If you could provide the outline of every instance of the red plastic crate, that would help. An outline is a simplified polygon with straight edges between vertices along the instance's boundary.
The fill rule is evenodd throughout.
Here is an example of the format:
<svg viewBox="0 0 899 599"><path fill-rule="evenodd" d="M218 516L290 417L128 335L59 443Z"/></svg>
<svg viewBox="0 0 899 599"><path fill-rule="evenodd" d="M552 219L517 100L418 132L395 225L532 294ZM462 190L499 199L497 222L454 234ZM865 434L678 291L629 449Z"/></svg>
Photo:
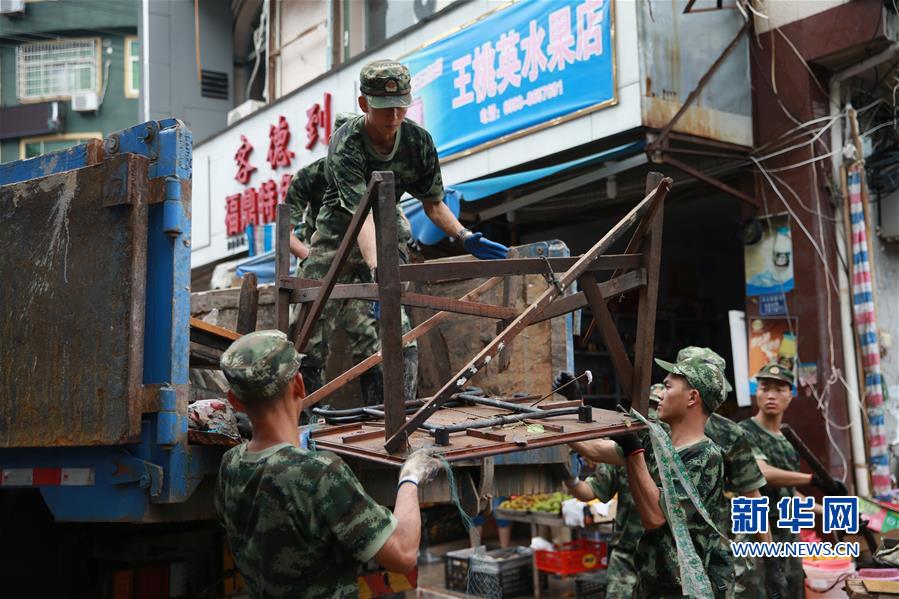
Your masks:
<svg viewBox="0 0 899 599"><path fill-rule="evenodd" d="M578 539L571 542L556 546L556 550L548 551L536 551L536 568L541 571L561 575L568 575L588 572L607 567L607 543L585 539Z"/></svg>

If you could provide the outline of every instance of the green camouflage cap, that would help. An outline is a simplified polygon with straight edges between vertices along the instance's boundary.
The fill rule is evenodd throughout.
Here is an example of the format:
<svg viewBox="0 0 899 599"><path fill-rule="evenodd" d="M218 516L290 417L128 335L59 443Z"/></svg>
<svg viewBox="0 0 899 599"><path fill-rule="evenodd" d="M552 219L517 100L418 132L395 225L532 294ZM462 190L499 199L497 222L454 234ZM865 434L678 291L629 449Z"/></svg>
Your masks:
<svg viewBox="0 0 899 599"><path fill-rule="evenodd" d="M756 379L771 379L787 383L792 386L794 384L795 376L791 370L775 362L771 362L760 369L760 370L756 375Z"/></svg>
<svg viewBox="0 0 899 599"><path fill-rule="evenodd" d="M665 388L664 384L660 383L656 383L650 387L649 396L649 400L650 404L654 403L658 404L661 400L661 396Z"/></svg>
<svg viewBox="0 0 899 599"><path fill-rule="evenodd" d="M243 336L231 344L220 359L220 366L231 387L233 394L241 401L252 401L258 399L272 397L280 393L298 371L301 357L283 331L273 330L261 330Z"/></svg>
<svg viewBox="0 0 899 599"><path fill-rule="evenodd" d="M664 370L675 375L683 376L692 387L699 391L702 400L709 412L714 412L721 404L726 396L724 391L725 379L723 372L715 366L699 358L692 358L672 363L656 358L655 362Z"/></svg>
<svg viewBox="0 0 899 599"><path fill-rule="evenodd" d="M360 72L360 91L365 97L370 107L378 109L383 108L408 108L411 104L411 77L408 68L401 63L391 60L378 60L365 65Z"/></svg>
<svg viewBox="0 0 899 599"><path fill-rule="evenodd" d="M680 350L677 355L676 361L678 362L692 358L699 358L715 366L724 373L726 369L726 360L708 347L689 346ZM733 390L733 388L725 376L725 389L724 387L725 396Z"/></svg>

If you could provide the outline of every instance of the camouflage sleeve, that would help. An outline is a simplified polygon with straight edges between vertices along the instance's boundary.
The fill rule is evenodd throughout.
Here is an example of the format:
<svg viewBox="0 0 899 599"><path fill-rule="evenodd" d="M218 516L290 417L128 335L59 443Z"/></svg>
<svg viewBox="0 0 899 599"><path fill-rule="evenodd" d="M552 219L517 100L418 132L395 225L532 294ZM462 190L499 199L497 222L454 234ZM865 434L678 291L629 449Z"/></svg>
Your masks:
<svg viewBox="0 0 899 599"><path fill-rule="evenodd" d="M331 462L321 474L315 493L315 505L320 516L326 523L343 549L360 562L367 562L380 550L397 527L396 519L390 511L375 502L364 490L356 477L344 462L335 456L330 456Z"/></svg>
<svg viewBox="0 0 899 599"><path fill-rule="evenodd" d="M621 468L608 464L599 464L596 469L595 473L585 480L591 488L596 498L604 503L608 501L619 491L619 477Z"/></svg>
<svg viewBox="0 0 899 599"><path fill-rule="evenodd" d="M303 220L307 202L303 196L301 188L302 184L301 179L302 169L293 176L285 198L285 203L290 207L290 218L291 228L297 233L296 229Z"/></svg>
<svg viewBox="0 0 899 599"><path fill-rule="evenodd" d="M745 434L741 434L736 439L729 451L724 456L724 471L728 490L740 493L749 492L760 488L765 485L765 479L758 466L753 448Z"/></svg>
<svg viewBox="0 0 899 599"><path fill-rule="evenodd" d="M437 151L432 138L427 131L421 130L423 135L421 142L421 158L424 168L415 182L408 190L410 194L423 202L439 202L443 200L444 190L440 166Z"/></svg>

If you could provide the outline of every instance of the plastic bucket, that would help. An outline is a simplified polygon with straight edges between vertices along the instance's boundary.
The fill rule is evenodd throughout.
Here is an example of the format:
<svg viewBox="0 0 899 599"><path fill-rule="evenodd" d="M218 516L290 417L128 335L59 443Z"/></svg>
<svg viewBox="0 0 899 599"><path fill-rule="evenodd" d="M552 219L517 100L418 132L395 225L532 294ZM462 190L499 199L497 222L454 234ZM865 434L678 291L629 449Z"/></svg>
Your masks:
<svg viewBox="0 0 899 599"><path fill-rule="evenodd" d="M806 574L805 589L806 599L826 598L831 599L848 597L844 590L844 580L855 575L855 567L851 559L835 559L833 560L809 561L803 560L803 568Z"/></svg>

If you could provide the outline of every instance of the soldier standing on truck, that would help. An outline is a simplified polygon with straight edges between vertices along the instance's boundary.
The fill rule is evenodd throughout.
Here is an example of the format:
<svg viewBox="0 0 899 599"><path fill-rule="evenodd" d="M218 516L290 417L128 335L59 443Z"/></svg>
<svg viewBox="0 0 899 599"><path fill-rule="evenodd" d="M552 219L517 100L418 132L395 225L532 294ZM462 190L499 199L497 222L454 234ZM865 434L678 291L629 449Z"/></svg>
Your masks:
<svg viewBox="0 0 899 599"><path fill-rule="evenodd" d="M290 238L290 252L301 261L306 259L316 230L316 220L321 208L328 184L325 171L327 159L323 157L299 169L293 177L284 201L290 208L291 233ZM322 366L327 363L328 345L322 337L323 326L319 325L314 330L305 350L304 365L301 369L307 392L314 392L322 386ZM370 309L371 303L364 300L346 300L344 307L335 314L340 320L331 323L330 328L336 330L361 331L363 335L377 335L377 323ZM404 348L404 373L406 380L405 400L414 399L418 372L416 346L414 342ZM343 271L355 282L368 281L369 270L362 258L358 248L354 245ZM408 221L404 216L399 222L398 236L401 247L405 247L411 240L411 229ZM337 113L333 129L338 130L347 120L356 117L351 113ZM402 322L404 334L412 328L404 309ZM297 313L296 306L291 306L290 320L293 325ZM302 261L298 266L298 277L302 272ZM312 364L321 365L312 368Z"/></svg>
<svg viewBox="0 0 899 599"><path fill-rule="evenodd" d="M316 223L316 237L312 241L310 255L303 264L303 276L319 280L325 276L374 171L390 171L394 172L398 223L402 220L399 200L406 192L420 200L429 219L448 236L458 238L468 252L480 259L506 258L509 248L464 228L443 201L444 191L437 151L430 134L423 128L404 118L411 103L411 77L406 66L392 60L379 60L364 66L360 73L360 96L357 103L364 114L352 118L333 133L329 146L326 168L328 187ZM342 275L342 281L351 282L373 282L377 259L373 216L369 213L356 241L367 272ZM358 362L379 350L378 335L369 327L351 325L345 330L350 337L354 362ZM379 367L360 376L365 404L383 404L383 378ZM317 326L323 327L322 338L332 338L339 311L349 309L346 301L328 301ZM321 369L323 364L317 356L304 359L304 368ZM363 322L361 318L346 317L343 322ZM399 249L402 261L406 261L401 244Z"/></svg>
<svg viewBox="0 0 899 599"><path fill-rule="evenodd" d="M305 394L299 368L300 356L282 331L256 331L238 339L222 355L220 366L230 384L229 400L243 406L253 425L253 440L228 450L222 459L215 495L216 512L226 531L231 551L252 597L354 598L358 598L357 565L373 559L389 571L408 572L416 566L421 529L418 486L431 480L439 470L439 462L423 449L413 453L401 468L394 513L372 501L344 462L332 453L301 449L297 424Z"/></svg>
<svg viewBox="0 0 899 599"><path fill-rule="evenodd" d="M660 472L656 459L646 460L644 447L638 436L632 433L616 437L614 441L604 440L571 444L573 449L591 461L626 466L629 484L644 530L634 555L637 572L636 598L682 598L686 592L681 583L708 585L716 599L728 596L733 591L733 568L730 548L725 545L715 526L723 520L725 479L721 449L703 434L708 417L723 402L724 376L716 367L694 357L674 364L657 359L656 363L669 373L664 380L665 388L658 409L659 419L669 425L672 436L659 441L673 446L673 462L667 456L658 456L663 467L674 470L681 467L698 494L698 499L711 521L705 518L676 477L672 481L685 517L686 529L697 560L682 564L677 560L680 553L673 528L678 522L669 520L676 511L662 500L661 478L668 475ZM698 578L689 580L683 567Z"/></svg>
<svg viewBox="0 0 899 599"><path fill-rule="evenodd" d="M757 384L756 397L757 414L740 423L753 446L754 455L767 482L762 492L769 497L769 510L770 528L774 542L793 542L798 540L798 535L787 529L776 526L778 511L777 506L780 499L801 495L795 488L800 485L811 485L819 487L828 494L844 495L848 492L843 484L835 481L836 489L815 475L801 472L799 455L792 445L780 431L783 417L793 398L794 373L789 369L773 361L766 365L756 375ZM787 585L787 597L800 597L803 593L803 570L800 558L783 558L781 562ZM765 589L766 573L758 569L752 589Z"/></svg>

